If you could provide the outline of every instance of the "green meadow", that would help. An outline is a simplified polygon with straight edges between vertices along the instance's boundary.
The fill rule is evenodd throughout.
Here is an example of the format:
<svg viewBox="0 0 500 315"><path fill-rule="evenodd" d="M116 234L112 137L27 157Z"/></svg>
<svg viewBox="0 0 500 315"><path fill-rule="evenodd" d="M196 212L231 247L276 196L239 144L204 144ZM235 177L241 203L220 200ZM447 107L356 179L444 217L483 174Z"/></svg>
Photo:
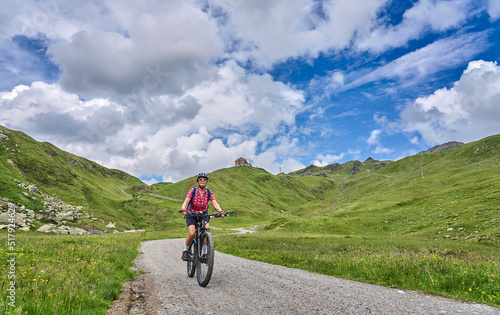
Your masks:
<svg viewBox="0 0 500 315"><path fill-rule="evenodd" d="M412 290L500 307L500 201L500 136L493 136L454 149L428 154L411 156L395 162L366 160L322 167L312 167L290 174L272 175L262 169L250 167L230 167L210 173L209 187L230 217L214 221L216 250L246 258L389 287ZM48 143L39 143L25 135L3 128L9 139L0 141L0 197L38 212L43 210L43 197L41 193L28 192L17 183L36 184L41 192L58 198L69 204L83 206L86 212L100 219L95 221L84 218L76 226L91 225L109 233L101 235L68 236L16 231L15 248L16 300L14 309L9 304L9 259L14 255L7 249L8 231L0 231L2 246L0 272L1 284L0 312L39 314L55 313L68 314L104 314L111 303L119 296L124 282L134 278L139 273L129 270L143 240L184 237L186 232L182 216L177 213L189 188L195 184L194 177L175 183L160 183L148 186L132 176L117 170L109 170L95 163L60 150ZM115 222L116 230L145 229L146 233L115 233L102 222ZM258 232L240 235L229 235L230 229L242 227ZM47 222L34 222L33 230Z"/></svg>
<svg viewBox="0 0 500 315"><path fill-rule="evenodd" d="M60 235L48 235L36 233L16 232L15 255L9 250L0 250L0 260L2 264L1 287L0 314L105 314L111 303L118 298L122 290L123 283L136 277L139 273L130 269L133 265L133 261L139 254L138 249L142 241L153 239L179 237L184 235L176 232L168 233L123 233L107 235L78 236ZM15 257L15 300L11 299L10 281L9 277L10 265L9 260ZM0 233L1 240L7 240L7 233Z"/></svg>

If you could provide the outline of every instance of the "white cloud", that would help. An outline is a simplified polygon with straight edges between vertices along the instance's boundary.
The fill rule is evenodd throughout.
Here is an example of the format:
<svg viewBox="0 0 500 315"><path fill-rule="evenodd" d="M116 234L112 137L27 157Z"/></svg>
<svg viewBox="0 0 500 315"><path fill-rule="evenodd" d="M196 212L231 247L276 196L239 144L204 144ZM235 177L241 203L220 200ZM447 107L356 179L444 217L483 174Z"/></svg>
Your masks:
<svg viewBox="0 0 500 315"><path fill-rule="evenodd" d="M288 173L293 172L306 167L306 166L296 159L294 158L289 158L285 160L284 160L281 167L281 171L284 173Z"/></svg>
<svg viewBox="0 0 500 315"><path fill-rule="evenodd" d="M202 81L215 77L217 69L212 61L223 53L223 42L218 36L215 21L199 9L187 3L177 4L173 2L156 7L155 13L144 13L136 17L126 35L115 31L95 30L90 32L85 30L75 33L69 41L60 41L50 46L48 52L56 64L60 65L62 71L60 82L65 89L83 95L87 98L128 94L145 90L149 94L167 93L181 95L185 90L195 86Z"/></svg>
<svg viewBox="0 0 500 315"><path fill-rule="evenodd" d="M368 138L367 143L370 145L374 145L379 144L379 142L380 136L382 131L378 129L377 129L375 130L374 130L370 133L370 137Z"/></svg>
<svg viewBox="0 0 500 315"><path fill-rule="evenodd" d="M309 0L240 1L236 4L228 4L226 0L218 1L229 14L229 20L228 27L235 30L231 34L236 33L236 39L243 39L242 48L233 55L243 61L249 58L255 60L259 66L269 67L276 62L283 61L289 58L304 56L315 57L321 52L325 52L331 49L342 49L350 45L351 40L356 32L364 28L375 18L378 11L387 0L343 0L318 2Z"/></svg>
<svg viewBox="0 0 500 315"><path fill-rule="evenodd" d="M402 111L401 116L405 124L405 132L418 132L427 143L438 144L453 140L466 142L478 140L487 136L500 133L500 105L500 69L496 62L490 62L479 60L470 62L468 67L463 73L459 81L455 82L454 86L450 89L444 88L436 91L432 94L425 97L418 98L415 102L409 105Z"/></svg>
<svg viewBox="0 0 500 315"><path fill-rule="evenodd" d="M488 6L487 11L488 9L488 14L490 15L491 19L495 21L496 20L500 17L500 1L496 0L488 0Z"/></svg>
<svg viewBox="0 0 500 315"><path fill-rule="evenodd" d="M462 34L438 40L424 47L409 53L384 65L369 73L361 72L348 74L352 81L345 85L344 89L350 89L370 82L374 82L387 79L400 81L403 86L409 86L414 85L423 81L428 81L430 77L439 72L459 66L490 46L487 39L488 32L474 33Z"/></svg>
<svg viewBox="0 0 500 315"><path fill-rule="evenodd" d="M270 152L281 159L297 153L297 140L284 136L273 137L282 133L282 128L295 129L295 115L301 111L304 99L301 93L284 84L274 81L267 75L246 74L244 70L232 62L220 68L219 79L199 85L180 96L161 95L139 98L140 105L135 104L132 100L124 98L120 105L107 99L92 99L83 101L75 94L65 92L58 84L35 82L30 86L19 86L11 91L0 93L0 107L2 114L0 124L36 135L38 141L49 141L62 149L93 160L106 166L123 170L136 176L147 175L162 175L166 180L173 181L185 178L199 171L212 171L218 168L230 166L238 156L256 156L259 145L261 153ZM272 160L265 165L276 165L276 173L279 165Z"/></svg>
<svg viewBox="0 0 500 315"><path fill-rule="evenodd" d="M344 158L345 154L346 153L342 153L338 155L326 154L327 155L322 154L318 154L315 161L312 164L320 167L328 165L334 163L338 162Z"/></svg>
<svg viewBox="0 0 500 315"><path fill-rule="evenodd" d="M262 141L279 132L281 124L291 127L295 126L295 116L303 110L305 99L302 92L275 80L269 75L265 74L261 75L245 73L244 69L233 62L227 62L219 68L218 80L204 83L186 92L197 99L201 106L200 112L193 121L193 125L208 125L212 130L218 128L228 128L236 131L236 133L255 134L255 140Z"/></svg>
<svg viewBox="0 0 500 315"><path fill-rule="evenodd" d="M393 152L393 150L388 148L383 147L380 141L383 130L379 129L375 129L370 133L370 137L366 141L369 146L375 146L375 149L371 151L372 153L377 154L388 154Z"/></svg>
<svg viewBox="0 0 500 315"><path fill-rule="evenodd" d="M402 23L395 25L388 25L381 21L378 23L384 23L367 32L361 33L355 45L360 49L376 51L378 52L385 51L390 48L405 46L409 40L418 39L430 28L433 32L441 32L458 27L464 23L470 14L469 11L473 9L473 1L469 0L441 1L421 0L404 13Z"/></svg>

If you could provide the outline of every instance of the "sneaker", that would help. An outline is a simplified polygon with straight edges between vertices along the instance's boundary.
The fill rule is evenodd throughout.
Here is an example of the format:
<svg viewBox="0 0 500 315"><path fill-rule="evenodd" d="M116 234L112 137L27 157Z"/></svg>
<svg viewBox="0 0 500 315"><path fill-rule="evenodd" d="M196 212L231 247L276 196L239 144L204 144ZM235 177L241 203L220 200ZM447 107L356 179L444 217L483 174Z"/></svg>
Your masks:
<svg viewBox="0 0 500 315"><path fill-rule="evenodd" d="M207 263L208 262L208 258L206 254L202 255L201 259L201 263Z"/></svg>
<svg viewBox="0 0 500 315"><path fill-rule="evenodd" d="M183 251L182 255L182 259L183 261L187 261L189 260L188 255L188 251Z"/></svg>

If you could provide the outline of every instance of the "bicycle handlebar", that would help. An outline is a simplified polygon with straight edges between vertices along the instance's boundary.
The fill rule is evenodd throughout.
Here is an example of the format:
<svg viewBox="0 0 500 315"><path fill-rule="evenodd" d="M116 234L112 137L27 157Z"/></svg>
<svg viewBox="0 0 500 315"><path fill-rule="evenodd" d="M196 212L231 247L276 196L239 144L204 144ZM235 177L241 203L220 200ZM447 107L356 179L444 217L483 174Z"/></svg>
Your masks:
<svg viewBox="0 0 500 315"><path fill-rule="evenodd" d="M179 213L183 213L187 216L200 217L198 216L216 217L220 217L223 215L220 213L209 214L207 213L201 212L197 213L193 211L187 211L179 210ZM225 216L227 216L227 213L225 213Z"/></svg>

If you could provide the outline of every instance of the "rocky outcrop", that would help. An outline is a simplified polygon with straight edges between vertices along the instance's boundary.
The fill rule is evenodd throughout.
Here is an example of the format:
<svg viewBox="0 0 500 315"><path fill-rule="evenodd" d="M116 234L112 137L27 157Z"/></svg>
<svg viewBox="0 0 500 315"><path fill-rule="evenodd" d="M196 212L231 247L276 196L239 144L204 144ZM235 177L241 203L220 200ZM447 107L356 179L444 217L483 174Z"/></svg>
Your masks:
<svg viewBox="0 0 500 315"><path fill-rule="evenodd" d="M360 168L362 165L360 161L355 160L353 163L352 167L350 171L350 172L352 175L356 174L360 172Z"/></svg>
<svg viewBox="0 0 500 315"><path fill-rule="evenodd" d="M332 163L334 164L330 164L324 167L324 169L335 172L338 171L342 170L342 168L341 164L337 163Z"/></svg>
<svg viewBox="0 0 500 315"><path fill-rule="evenodd" d="M64 225L59 226L54 224L45 224L36 231L40 232L49 233L59 234L80 235L85 235L90 233L84 229L76 227L71 227Z"/></svg>
<svg viewBox="0 0 500 315"><path fill-rule="evenodd" d="M450 149L456 148L462 146L464 143L456 141L452 141L447 143L435 146L425 151L422 151L417 154L426 154L444 151Z"/></svg>
<svg viewBox="0 0 500 315"><path fill-rule="evenodd" d="M29 231L35 225L45 222L47 222L36 231L47 233L76 235L91 234L101 234L106 232L95 228L92 224L84 226L80 218L82 217L94 221L98 220L104 222L84 212L84 208L80 206L74 206L67 204L55 197L49 196L44 194L39 191L37 186L19 182L19 185L31 193L40 194L44 197L44 210L36 212L11 202L7 199L0 199L0 229L4 229L10 227L13 223L16 230L20 230ZM110 223L107 228L114 228L114 224ZM78 225L85 228L75 227L71 225Z"/></svg>
<svg viewBox="0 0 500 315"><path fill-rule="evenodd" d="M13 224L17 230L28 231L30 230L30 227L33 223L35 219L35 211L27 209L23 206L18 206L9 202L5 199L1 199L0 202L1 211L0 216L0 229L4 229Z"/></svg>

